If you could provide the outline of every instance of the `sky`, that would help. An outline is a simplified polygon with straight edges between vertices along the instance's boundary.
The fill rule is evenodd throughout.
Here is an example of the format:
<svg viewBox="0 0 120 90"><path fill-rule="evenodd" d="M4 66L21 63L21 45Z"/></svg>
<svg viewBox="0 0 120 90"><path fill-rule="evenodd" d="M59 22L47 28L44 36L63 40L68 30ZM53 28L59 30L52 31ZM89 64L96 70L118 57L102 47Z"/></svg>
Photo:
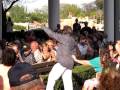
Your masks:
<svg viewBox="0 0 120 90"><path fill-rule="evenodd" d="M20 0L22 4L26 7L28 11L33 11L35 9L40 9L44 6L47 6L48 4L48 0ZM86 3L90 3L96 0L60 0L60 3L69 4L75 4L80 7L82 7L82 5Z"/></svg>

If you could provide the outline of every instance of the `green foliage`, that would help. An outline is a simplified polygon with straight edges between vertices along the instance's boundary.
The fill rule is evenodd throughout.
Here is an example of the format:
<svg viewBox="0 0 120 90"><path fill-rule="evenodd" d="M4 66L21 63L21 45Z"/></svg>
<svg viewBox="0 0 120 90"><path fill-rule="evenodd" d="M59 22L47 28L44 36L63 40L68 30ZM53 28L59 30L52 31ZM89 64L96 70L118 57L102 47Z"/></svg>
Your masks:
<svg viewBox="0 0 120 90"><path fill-rule="evenodd" d="M62 6L61 4L60 13L60 17L64 19L65 18L70 18L68 16L70 15L80 17L78 16L83 16L83 12L82 11L80 8L73 4L74 5L67 4L63 4Z"/></svg>
<svg viewBox="0 0 120 90"><path fill-rule="evenodd" d="M72 71L73 71L73 76L72 81L73 79L73 84L74 90L79 90L80 88L80 86L81 88L84 82L84 80L92 78L94 75L95 77L95 73L94 69L88 66L80 65L82 66L75 66ZM57 81L55 85L55 88L53 89L58 90L64 90L64 86L61 78L58 80Z"/></svg>
<svg viewBox="0 0 120 90"><path fill-rule="evenodd" d="M73 73L81 73L90 69L92 68L90 66L78 65L80 66L75 66L73 69Z"/></svg>
<svg viewBox="0 0 120 90"><path fill-rule="evenodd" d="M14 22L28 22L37 21L41 23L43 22L47 22L48 18L48 14L47 13L43 11L37 10L35 12L29 13L26 12L23 6L19 6L17 5L13 7L12 7L10 11L10 14Z"/></svg>
<svg viewBox="0 0 120 90"><path fill-rule="evenodd" d="M27 20L26 16L27 18L27 12L26 14L25 10L23 6L21 6L15 5L17 6L13 6L10 10L10 14L14 22L26 22Z"/></svg>
<svg viewBox="0 0 120 90"><path fill-rule="evenodd" d="M14 25L13 28L14 29L17 31L24 30L26 29L26 27L18 25Z"/></svg>
<svg viewBox="0 0 120 90"><path fill-rule="evenodd" d="M98 9L104 10L103 9L103 5L104 1L102 0L96 0L95 2Z"/></svg>
<svg viewBox="0 0 120 90"><path fill-rule="evenodd" d="M85 11L84 13L86 17L87 16L88 16L92 18L96 18L98 22L99 23L102 19L103 21L103 0L96 0L96 1L91 3L85 4L84 3L84 7L83 7Z"/></svg>
<svg viewBox="0 0 120 90"><path fill-rule="evenodd" d="M86 79L91 79L89 78L95 77L95 72L93 68L89 66L79 65L80 66L75 66L72 71L73 71L73 78L72 76L74 90L79 90L80 88L80 86L81 88L83 84ZM64 90L64 87L63 82L61 77L58 81L57 79L57 81L54 88L56 90ZM46 84L47 84L48 76L49 75L43 75L42 77L45 83Z"/></svg>
<svg viewBox="0 0 120 90"><path fill-rule="evenodd" d="M48 18L48 14L44 12L38 10L35 12L30 13L31 22L32 21L37 21L41 23L43 22L47 22Z"/></svg>

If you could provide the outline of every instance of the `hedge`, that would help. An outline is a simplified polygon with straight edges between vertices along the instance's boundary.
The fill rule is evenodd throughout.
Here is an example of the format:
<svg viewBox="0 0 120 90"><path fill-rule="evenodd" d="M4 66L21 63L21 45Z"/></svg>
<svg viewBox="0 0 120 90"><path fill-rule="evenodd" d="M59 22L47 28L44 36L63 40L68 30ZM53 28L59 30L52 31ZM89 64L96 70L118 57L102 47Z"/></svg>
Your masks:
<svg viewBox="0 0 120 90"><path fill-rule="evenodd" d="M95 72L94 69L89 66L88 66L78 65L80 66L75 66L72 71L73 73L73 79L72 77L73 81L73 84L74 90L80 90L80 88L81 88L83 84L86 79L89 79L95 76ZM64 90L64 88L63 83L61 78L58 80L57 81L55 85L54 90ZM42 77L44 81L45 85L47 84L48 74L47 75L43 75Z"/></svg>

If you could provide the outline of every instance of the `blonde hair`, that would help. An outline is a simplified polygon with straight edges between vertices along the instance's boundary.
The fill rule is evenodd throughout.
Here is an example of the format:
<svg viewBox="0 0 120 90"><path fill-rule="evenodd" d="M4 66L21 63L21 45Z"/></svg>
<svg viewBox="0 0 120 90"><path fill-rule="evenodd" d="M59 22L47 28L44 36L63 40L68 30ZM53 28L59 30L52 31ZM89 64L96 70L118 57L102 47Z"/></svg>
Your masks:
<svg viewBox="0 0 120 90"><path fill-rule="evenodd" d="M63 27L63 32L64 34L68 34L72 32L72 28L70 26L66 25Z"/></svg>

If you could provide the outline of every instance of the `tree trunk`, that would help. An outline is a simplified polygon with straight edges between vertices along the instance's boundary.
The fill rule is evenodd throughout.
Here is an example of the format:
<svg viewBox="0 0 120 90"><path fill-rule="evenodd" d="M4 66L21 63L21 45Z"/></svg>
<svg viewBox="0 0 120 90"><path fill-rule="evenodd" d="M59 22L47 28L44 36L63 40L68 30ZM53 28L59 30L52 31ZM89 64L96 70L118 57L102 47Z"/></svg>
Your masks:
<svg viewBox="0 0 120 90"><path fill-rule="evenodd" d="M3 5L2 8L2 38L6 38L6 30L7 32L6 27L7 27L6 24L6 13L3 8Z"/></svg>

